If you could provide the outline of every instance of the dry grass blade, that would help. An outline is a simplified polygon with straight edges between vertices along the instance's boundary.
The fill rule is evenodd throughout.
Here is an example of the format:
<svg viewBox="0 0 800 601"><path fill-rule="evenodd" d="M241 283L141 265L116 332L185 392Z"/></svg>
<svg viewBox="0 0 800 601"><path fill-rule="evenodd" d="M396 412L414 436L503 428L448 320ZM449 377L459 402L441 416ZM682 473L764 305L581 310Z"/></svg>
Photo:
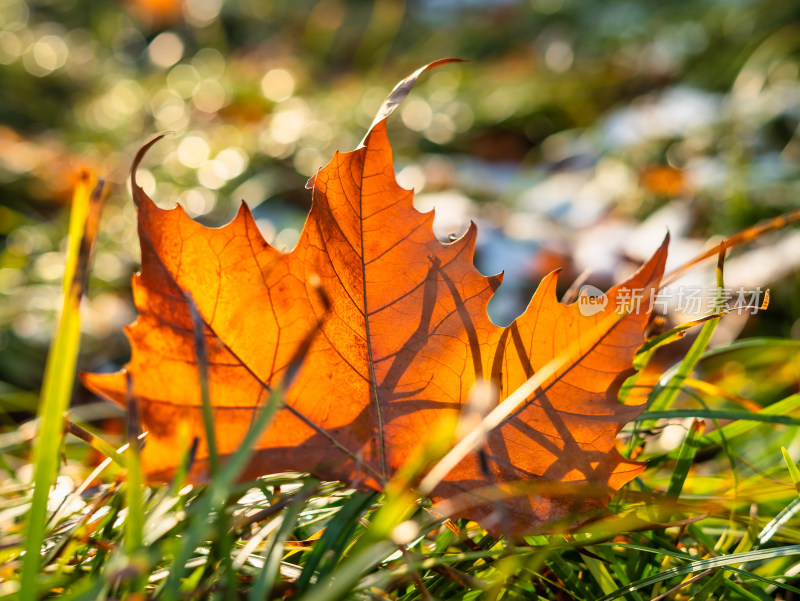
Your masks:
<svg viewBox="0 0 800 601"><path fill-rule="evenodd" d="M778 230L794 222L800 221L800 209L785 214L739 232L708 249L664 276L661 283L662 288L672 283L700 262L718 255L723 248L729 249L740 244L752 241L769 232Z"/></svg>

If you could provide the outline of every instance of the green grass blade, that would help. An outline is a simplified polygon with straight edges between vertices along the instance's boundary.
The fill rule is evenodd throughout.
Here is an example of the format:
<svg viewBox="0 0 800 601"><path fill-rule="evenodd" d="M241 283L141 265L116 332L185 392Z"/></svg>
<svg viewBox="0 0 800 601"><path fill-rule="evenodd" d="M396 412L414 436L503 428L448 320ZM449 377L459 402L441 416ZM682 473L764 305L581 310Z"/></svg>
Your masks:
<svg viewBox="0 0 800 601"><path fill-rule="evenodd" d="M692 423L685 439L680 449L677 461L670 480L666 493L667 498L677 499L680 495L698 449L698 444L695 436L704 429L704 423L695 419Z"/></svg>
<svg viewBox="0 0 800 601"><path fill-rule="evenodd" d="M717 326L720 318L716 317L708 320L703 326L700 332L687 353L679 364L664 375L650 395L648 402L648 410L654 412L661 412L670 408L683 388L684 383L691 374L704 353ZM724 302L723 292L724 286L723 276L724 250L724 245L721 250L717 266L717 284L718 290L715 305L715 313L719 313ZM642 429L648 430L654 427L655 422L652 418L641 422ZM639 444L639 437L635 436L631 438L630 449Z"/></svg>
<svg viewBox="0 0 800 601"><path fill-rule="evenodd" d="M88 444L95 450L115 463L120 467L124 469L127 465L124 452L115 448L100 437L81 426L71 421L67 421L67 431Z"/></svg>
<svg viewBox="0 0 800 601"><path fill-rule="evenodd" d="M792 458L788 452L785 447L781 447L781 451L796 490L800 495L800 471Z"/></svg>
<svg viewBox="0 0 800 601"><path fill-rule="evenodd" d="M738 420L697 438L698 442L705 446L712 445L719 445L749 433L761 423L776 423L790 425L794 425L793 420L798 418L785 415L800 407L800 393L797 393L764 408L757 413L738 411L719 413L706 410L671 410L667 412L653 412L643 416L652 415L661 418L699 417L713 419L734 419ZM677 458L679 450L676 449L658 458L658 462ZM761 416L754 419L753 416Z"/></svg>
<svg viewBox="0 0 800 601"><path fill-rule="evenodd" d="M616 560L612 551L609 547L592 547L592 551L608 563L604 563L595 558L586 555L582 556L585 563L600 586L603 594L609 594L615 591L618 586L615 582L619 581L624 585L630 584L630 579L624 569L625 564ZM634 601L644 601L635 591L633 594ZM617 580L615 581L610 572L613 572Z"/></svg>
<svg viewBox="0 0 800 601"><path fill-rule="evenodd" d="M723 346L716 347L707 351L704 355L704 359L718 356L741 350L762 351L768 351L777 347L785 347L791 352L800 352L800 340L785 339L774 337L754 337L733 341Z"/></svg>
<svg viewBox="0 0 800 601"><path fill-rule="evenodd" d="M638 350L633 360L633 364L637 371L623 383L620 389L619 398L620 403L624 403L630 393L636 386L636 384L644 369L652 358L656 351L661 347L671 343L683 337L686 329L691 326L678 326L678 327L647 340L643 346Z"/></svg>
<svg viewBox="0 0 800 601"><path fill-rule="evenodd" d="M604 563L592 557L586 556L583 559L592 576L602 592L607 595L612 593L616 590L617 585L606 567Z"/></svg>
<svg viewBox="0 0 800 601"><path fill-rule="evenodd" d="M589 590L584 581L580 579L579 570L574 569L563 557L561 553L555 552L549 555L546 560L546 564L571 593L576 599L584 599L589 598Z"/></svg>
<svg viewBox="0 0 800 601"><path fill-rule="evenodd" d="M733 564L770 559L783 556L800 555L800 545L798 546L788 546L765 550L760 550L730 555L724 555L703 560L699 560L687 555L676 553L669 553L659 548L658 553L690 560L687 564L660 572L649 577L634 582L629 585L601 598L597 601L611 601L654 584L676 577L715 568L729 568L733 571L745 573L749 576L758 579L762 579L754 574L733 568L728 567ZM652 549L635 545L619 545L628 548L635 548L652 552ZM778 584L773 581L763 579L773 584Z"/></svg>
<svg viewBox="0 0 800 601"><path fill-rule="evenodd" d="M125 521L124 547L129 560L139 556L143 544L145 525L144 477L142 472L139 414L139 405L132 393L132 382L128 374L127 379L127 400L126 405L128 409L127 432L127 442L128 446L126 450L127 476L125 484L125 498L128 511ZM129 592L138 593L143 590L147 582L146 578L140 573L132 579Z"/></svg>
<svg viewBox="0 0 800 601"><path fill-rule="evenodd" d="M354 588L364 574L379 564L397 550L397 546L389 541L384 541L364 547L348 561L343 563L336 571L319 582L302 597L299 601L335 601L352 592Z"/></svg>
<svg viewBox="0 0 800 601"><path fill-rule="evenodd" d="M674 410L646 412L632 421L645 421L653 419L680 419L690 417L701 419L734 420L738 420L795 426L800 425L800 418L761 411L757 413L741 410L717 410L695 409L672 409ZM700 440L707 438L702 436Z"/></svg>
<svg viewBox="0 0 800 601"><path fill-rule="evenodd" d="M707 322L702 328L700 333L679 365L673 370L668 371L651 394L651 400L648 406L649 412L657 414L670 408L682 389L683 384L692 372L705 351L719 320L717 318ZM652 428L654 423L651 418L644 423L643 428Z"/></svg>
<svg viewBox="0 0 800 601"><path fill-rule="evenodd" d="M329 572L341 559L341 553L348 540L359 524L358 518L371 502L374 496L370 493L355 493L344 505L330 521L327 525L324 534L317 540L311 553L304 563L303 572L295 584L301 593L308 589L312 578L319 572L320 577ZM331 558L328 562L325 558Z"/></svg>
<svg viewBox="0 0 800 601"><path fill-rule="evenodd" d="M800 595L800 588L788 584L780 581L764 577L749 571L735 567L725 567L725 569L740 576L743 579L749 579L758 581L770 586L777 587L795 593L795 595Z"/></svg>
<svg viewBox="0 0 800 601"><path fill-rule="evenodd" d="M25 549L20 586L20 601L31 601L37 598L36 583L40 568L40 554L45 535L49 493L57 475L65 429L64 413L68 407L73 388L80 340L80 305L91 252L102 206L103 184L99 183L93 187L90 176L86 173L74 193L73 204L75 217L71 218L69 248L65 273L63 306L57 331L49 352L45 369L39 409L40 428L33 448L34 484L33 498L27 522Z"/></svg>
<svg viewBox="0 0 800 601"><path fill-rule="evenodd" d="M755 593L746 589L737 583L727 579L724 582L725 587L737 594L748 601L773 601L773 598L765 594L759 589L755 589Z"/></svg>
<svg viewBox="0 0 800 601"><path fill-rule="evenodd" d="M620 389L619 397L619 401L624 403L631 391L635 386L644 369L650 361L657 350L662 347L671 344L684 337L688 329L705 322L717 318L712 314L679 325L665 332L647 339L645 343L637 352L633 360L633 365L637 372L625 381Z"/></svg>
<svg viewBox="0 0 800 601"><path fill-rule="evenodd" d="M209 476L212 480L216 478L219 472L220 464L214 419L214 411L211 400L209 388L208 355L205 338L205 326L203 320L191 295L187 291L185 295L192 319L195 351L197 360L198 376L202 408L203 423L207 442L209 465ZM226 512L220 511L216 519L218 533L217 540L218 554L221 560L223 576L225 580L224 588L225 594L224 598L230 601L234 601L236 584L231 559L232 548L231 539L227 534L229 524Z"/></svg>
<svg viewBox="0 0 800 601"><path fill-rule="evenodd" d="M706 578L704 583L692 598L692 601L706 601L721 588L724 587L725 578L724 572L719 571L710 574L710 577ZM713 597L716 599L720 599L722 597Z"/></svg>
<svg viewBox="0 0 800 601"><path fill-rule="evenodd" d="M224 510L225 503L236 481L248 463L254 451L254 446L261 434L283 402L283 392L281 388L277 388L272 391L266 404L257 415L235 454L212 482L201 498L197 500L197 512L193 515L194 519L181 542L180 548L173 561L169 575L164 585L162 599L179 599L180 586L186 564L194 553L198 545L203 541L215 522L215 514Z"/></svg>
<svg viewBox="0 0 800 601"><path fill-rule="evenodd" d="M185 293L185 295L192 319L195 349L197 361L198 375L198 382L201 396L203 423L207 442L209 461L209 470L211 479L219 472L219 459L214 422L214 412L209 393L208 360L205 339L205 325L194 301L190 294Z"/></svg>
<svg viewBox="0 0 800 601"><path fill-rule="evenodd" d="M298 517L304 506L305 500L312 490L316 488L318 484L315 480L308 480L303 488L297 495L297 500L290 504L282 513L281 518L282 522L268 549L264 566L259 573L249 594L249 601L262 601L270 598L271 592L279 573L280 563L285 552L284 545L296 526Z"/></svg>
<svg viewBox="0 0 800 601"><path fill-rule="evenodd" d="M729 440L747 433L757 426L756 420L748 420L752 422L746 424L747 420L741 420L725 426L720 430L716 430L704 436L703 439L708 443L719 444L723 437ZM779 419L789 416L783 415L799 407L800 407L800 393L796 393L763 409L757 414L750 415L775 416ZM782 423L780 422L771 422L774 423Z"/></svg>
<svg viewBox="0 0 800 601"><path fill-rule="evenodd" d="M129 555L134 553L142 546L145 519L144 514L144 504L142 492L143 484L143 477L141 464L140 443L138 436L138 404L131 394L132 383L128 374L128 398L127 403L128 411L127 440L128 446L125 453L127 466L126 491L125 490L128 513L125 523L125 547Z"/></svg>
<svg viewBox="0 0 800 601"><path fill-rule="evenodd" d="M794 500L786 507L773 519L768 523L758 535L756 549L765 544L776 534L782 525L786 523L800 511L800 498Z"/></svg>

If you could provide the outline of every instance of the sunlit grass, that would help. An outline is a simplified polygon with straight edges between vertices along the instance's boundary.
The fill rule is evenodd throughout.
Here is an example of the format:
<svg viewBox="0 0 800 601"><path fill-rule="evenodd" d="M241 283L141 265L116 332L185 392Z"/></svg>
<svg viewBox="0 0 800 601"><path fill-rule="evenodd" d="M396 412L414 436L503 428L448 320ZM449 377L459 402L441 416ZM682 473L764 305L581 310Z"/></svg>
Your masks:
<svg viewBox="0 0 800 601"><path fill-rule="evenodd" d="M168 486L146 486L138 457L141 440L135 401L131 403L122 449L64 418L78 352L77 304L80 297L73 284L64 286L65 308L48 369L52 379L44 388L41 421L34 440L34 487L19 482L0 491L0 528L3 534L0 596L28 601L46 596L89 601L104 599L265 599L290 597L310 601L342 599L621 599L775 599L787 592L800 594L794 575L800 572L800 477L794 457L800 416L800 394L778 395L792 390L796 382L768 382L774 397L744 403L726 391L725 377L705 386L699 378L706 360L757 354L792 341L749 339L711 350L706 347L719 316L707 321L681 361L663 373L649 395L649 408L626 431L628 454L648 460L648 469L615 498L610 511L569 532L512 539L494 539L472 521L448 521L414 488L446 452L454 424L443 425L440 438L409 460L381 494L352 490L302 474L273 475L242 484L238 479L252 455L254 443L281 403L282 388L275 388L236 453L223 464L210 443L212 476L207 486L185 486L197 441L182 441L182 466ZM207 432L212 433L202 335L197 337L200 387L206 411ZM59 470L87 478L70 494L52 485ZM764 370L781 374L781 354L761 363ZM651 358L654 343L642 349L635 363L642 369ZM88 450L105 457L93 472L85 457ZM7 466L18 442L0 451ZM89 203L89 187L78 189L77 199ZM72 432L66 453L62 454L63 432ZM717 284L723 288L721 260ZM677 339L673 330L663 340ZM85 266L66 270L78 274Z"/></svg>
<svg viewBox="0 0 800 601"><path fill-rule="evenodd" d="M38 418L39 428L33 450L34 485L31 506L26 525L26 548L20 584L22 598L33 598L36 594L36 583L39 570L39 551L45 533L49 492L56 479L64 433L64 413L69 406L75 375L80 339L80 307L94 238L96 234L102 198L102 183L97 183L89 173L83 173L74 195L69 231L67 263L63 285L63 305L59 325L46 364Z"/></svg>
<svg viewBox="0 0 800 601"><path fill-rule="evenodd" d="M614 520L596 523L570 536L537 536L515 541L493 539L473 523L460 520L449 527L424 508L424 502L405 489L390 487L385 495L355 492L302 475L271 476L252 483L235 484L236 466L248 456L244 450L230 472L205 488L141 488L142 516L147 527L132 526L131 480L122 486L114 479L88 489L82 496L87 505L50 523L42 542L59 545L60 555L47 554L48 562L38 575L39 587L70 599L120 599L136 591L157 599L225 598L235 582L235 598L262 599L289 594L304 599L370 598L413 599L519 596L523 598L644 599L682 585L686 597L713 582L708 598L771 599L777 589L798 590L782 576L793 573L800 564L800 530L796 521L797 495L786 470L755 476L759 482L773 484L765 499L727 496L733 472L723 470L713 476L718 485L710 493L680 459L646 470L640 481L626 494L616 503ZM131 542L132 527L142 534L141 545ZM671 523L647 522L648 517L670 518ZM628 513L645 519L624 521ZM750 536L750 549L738 549ZM680 487L675 474L687 476ZM775 477L785 477L789 482L776 484Z"/></svg>

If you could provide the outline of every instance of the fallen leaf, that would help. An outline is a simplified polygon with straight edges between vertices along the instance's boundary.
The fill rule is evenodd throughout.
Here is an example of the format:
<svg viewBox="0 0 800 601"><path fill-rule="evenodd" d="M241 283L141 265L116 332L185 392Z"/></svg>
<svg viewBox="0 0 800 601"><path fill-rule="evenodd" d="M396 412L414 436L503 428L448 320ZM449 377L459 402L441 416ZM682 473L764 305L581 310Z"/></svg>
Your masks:
<svg viewBox="0 0 800 601"><path fill-rule="evenodd" d="M476 381L492 381L501 402L569 345L578 346L565 365L486 436L479 451L470 453L432 490L434 500L460 499L455 514L478 520L493 533L512 534L540 530L553 521L605 507L612 493L641 472L643 465L625 460L616 449L616 434L642 409L618 403L619 386L629 374L649 315L648 301L663 274L667 240L635 275L608 291L605 309L585 317L577 304L563 305L556 299L556 272L544 277L524 314L506 329L492 324L485 307L503 277L481 275L474 266L475 224L457 241L441 244L432 233L433 212L419 213L412 205L413 192L400 188L395 180L385 120L422 71L448 60L426 66L402 82L389 97L358 150L338 154L309 182L314 202L295 250L282 254L265 242L244 203L232 223L215 230L194 222L181 207L160 210L135 182L136 166L149 145L141 150L133 167L132 186L138 214L143 266L132 282L138 320L127 329L133 352L125 370L116 374L83 374L83 381L92 391L124 405L128 372L147 435L142 464L152 480L167 480L180 460L177 423L185 422L193 436L204 439L201 398L189 300L191 296L205 325L210 393L220 457L233 453L274 385L278 384L309 333L319 328L274 420L263 435L245 477L284 471L301 471L363 487L379 489L440 424L459 418ZM642 291L641 310L613 315L628 290ZM191 477L198 482L207 475L207 447L201 442Z"/></svg>

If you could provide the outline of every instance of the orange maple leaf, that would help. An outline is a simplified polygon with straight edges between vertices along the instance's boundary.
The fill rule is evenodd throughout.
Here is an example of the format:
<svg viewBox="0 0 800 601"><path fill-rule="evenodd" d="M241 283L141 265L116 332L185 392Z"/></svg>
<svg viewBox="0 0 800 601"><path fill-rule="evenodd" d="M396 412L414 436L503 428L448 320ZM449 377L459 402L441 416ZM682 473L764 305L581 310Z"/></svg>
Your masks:
<svg viewBox="0 0 800 601"><path fill-rule="evenodd" d="M177 423L184 422L193 436L205 439L190 295L202 319L208 358L208 380L220 457L236 451L258 409L289 369L300 345L317 329L276 417L261 437L245 477L283 471L300 471L379 490L437 425L460 415L476 382L491 381L501 402L566 349L572 349L555 374L530 394L439 482L430 495L435 499L468 498L452 511L477 520L495 534L534 531L555 520L606 506L611 494L643 470L642 464L625 460L615 448L616 434L642 409L618 404L619 385L629 374L649 315L648 298L656 292L664 267L667 240L634 276L608 292L606 307L593 315L582 315L577 304L564 305L555 298L556 272L544 277L524 314L506 329L489 320L486 305L503 278L482 276L472 264L477 231L473 223L463 238L445 245L432 234L433 212L421 214L412 205L413 193L396 184L385 120L424 69L449 61L437 61L409 76L391 94L358 150L337 154L311 181L313 204L296 248L285 255L265 242L244 203L233 221L220 229L209 229L190 219L182 208L160 210L135 182L136 160L132 177L142 251L142 266L132 283L139 319L127 329L133 353L124 371L111 375L83 374L83 382L93 391L124 405L129 374L147 434L142 465L153 480L168 478L180 460ZM640 310L616 313L625 289L642 293ZM201 481L207 468L208 449L201 443L191 477Z"/></svg>

